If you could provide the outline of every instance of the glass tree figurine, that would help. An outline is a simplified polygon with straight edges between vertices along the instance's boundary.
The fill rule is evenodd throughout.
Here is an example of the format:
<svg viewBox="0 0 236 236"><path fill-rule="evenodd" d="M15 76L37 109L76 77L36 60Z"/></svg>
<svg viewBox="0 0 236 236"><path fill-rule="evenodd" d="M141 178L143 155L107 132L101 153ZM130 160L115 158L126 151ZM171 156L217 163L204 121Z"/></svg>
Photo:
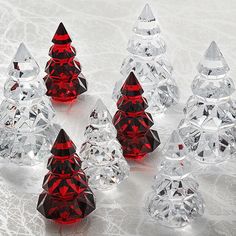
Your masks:
<svg viewBox="0 0 236 236"><path fill-rule="evenodd" d="M121 73L125 79L132 70L135 71L139 81L144 90L144 96L147 100L149 105L148 111L153 114L163 112L178 101L178 89L172 74L172 68L166 57L166 46L160 34L160 29L158 23L155 18L149 5L146 4L133 29L133 35L129 41L127 51L128 49L129 55L124 61L121 67ZM120 90L124 80L121 80L116 83L113 93L113 99L118 100L121 95Z"/></svg>
<svg viewBox="0 0 236 236"><path fill-rule="evenodd" d="M71 224L80 221L96 209L94 194L89 187L87 178L81 167L81 161L79 157L76 153L76 147L64 130L61 130L58 135L54 144L51 150L51 155L49 159L47 168L49 171L45 176L43 186L44 191L39 196L37 210L48 219L50 219L61 224Z"/></svg>
<svg viewBox="0 0 236 236"><path fill-rule="evenodd" d="M193 153L196 159L197 160L204 163L216 163L224 161L235 153L236 132L235 128L236 120L236 109L235 102L231 100L231 95L235 90L234 84L232 80L228 75L229 67L214 40L210 45L198 67L198 74L193 81L192 86L193 96L190 97L184 109L184 112L186 116L179 126L180 133L183 138L186 145Z"/></svg>
<svg viewBox="0 0 236 236"><path fill-rule="evenodd" d="M184 227L197 217L203 215L204 211L204 202L198 191L198 183L196 182L191 174L191 163L188 159L188 151L177 131L174 131L171 136L169 141L163 151L163 155L164 159L161 164L161 169L159 173L155 178L152 192L149 194L147 202L147 210L150 216L162 224L169 227Z"/></svg>
<svg viewBox="0 0 236 236"><path fill-rule="evenodd" d="M53 44L50 48L49 55L51 58L47 63L45 70L47 74L44 79L47 89L46 95L50 96L54 101L61 102L71 102L75 100L78 96L87 91L87 82L84 76L81 72L81 67L80 63L76 57L76 52L75 48L71 45L72 41L63 24L64 23L60 23L52 40Z"/></svg>
<svg viewBox="0 0 236 236"><path fill-rule="evenodd" d="M98 99L89 119L89 124L86 128L85 134L86 140L82 145L80 155L82 162L82 167L89 179L89 183L92 189L103 190L109 190L113 188L118 184L128 177L129 173L129 167L123 155L120 143L118 141L116 138L117 134L116 130L112 123L112 118L110 113L107 108L104 104L101 99Z"/></svg>
<svg viewBox="0 0 236 236"><path fill-rule="evenodd" d="M117 131L117 138L121 144L125 158L129 158L135 160L141 159L148 156L147 154L151 153L160 145L160 141L159 136L157 131L151 128L154 124L154 122L151 114L145 111L148 107L146 99L142 96L143 90L134 73L132 71L128 76L123 85L121 89L121 94L122 94L117 102L117 107L118 109L113 118L113 123Z"/></svg>
<svg viewBox="0 0 236 236"><path fill-rule="evenodd" d="M50 152L50 148L60 127L52 122L55 115L54 111L49 100L45 95L46 89L43 80L38 79L39 70L39 66L23 43L21 43L9 67L8 74L9 76L4 87L4 94L5 98L0 105L0 124L1 128L0 137L0 156L5 159L9 159L13 162L20 164L35 164L41 159L45 157L45 154Z"/></svg>

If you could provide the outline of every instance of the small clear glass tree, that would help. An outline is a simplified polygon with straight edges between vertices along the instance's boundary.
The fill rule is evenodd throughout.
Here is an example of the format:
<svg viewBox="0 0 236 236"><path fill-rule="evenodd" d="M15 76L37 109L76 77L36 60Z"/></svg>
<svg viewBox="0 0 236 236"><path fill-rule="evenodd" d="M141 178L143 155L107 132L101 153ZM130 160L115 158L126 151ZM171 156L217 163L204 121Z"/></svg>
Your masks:
<svg viewBox="0 0 236 236"><path fill-rule="evenodd" d="M164 160L162 161L160 173L155 178L155 182L153 186L153 191L149 194L147 202L147 210L151 217L158 221L162 224L169 227L183 227L199 216L203 215L204 211L204 202L198 191L198 184L191 174L191 163L188 159L188 152L186 147L178 132L174 131L171 136L163 151Z"/></svg>
<svg viewBox="0 0 236 236"><path fill-rule="evenodd" d="M172 74L172 67L168 61L166 55L166 46L160 34L160 29L158 23L155 18L149 5L146 4L133 29L134 34L129 41L127 49L129 53L129 55L124 61L121 67L121 74L126 78L132 70L135 72L144 90L144 96L147 100L149 105L149 111L153 114L163 112L178 101L178 89ZM124 81L125 80L121 80L116 83L113 93L114 100L118 100L120 96L120 89Z"/></svg>
<svg viewBox="0 0 236 236"><path fill-rule="evenodd" d="M192 86L193 96L190 97L184 109L185 119L180 123L179 128L180 133L185 143L189 149L194 155L197 160L204 163L217 163L225 160L235 153L236 133L235 127L236 121L236 107L235 102L231 100L231 95L235 90L234 84L232 80L228 75L229 67L214 40L210 45L198 67L198 74L193 81Z"/></svg>
<svg viewBox="0 0 236 236"><path fill-rule="evenodd" d="M53 123L52 120L55 115L54 111L49 100L45 95L46 89L43 80L38 79L39 70L39 66L23 43L21 43L9 67L8 74L9 76L4 87L4 94L5 98L0 105L0 124L1 128L0 137L0 156L13 162L20 164L34 164L44 158L46 153L50 153L50 148L55 139L59 129L59 126Z"/></svg>
<svg viewBox="0 0 236 236"><path fill-rule="evenodd" d="M88 177L89 179L89 184L92 189L103 190L107 190L111 189L128 177L129 173L129 167L122 153L121 145L116 138L117 134L116 130L112 123L112 119L111 115L100 98L96 103L96 104L90 116L89 120L89 124L86 128L85 133L86 141L82 145L80 155L82 162L82 168Z"/></svg>

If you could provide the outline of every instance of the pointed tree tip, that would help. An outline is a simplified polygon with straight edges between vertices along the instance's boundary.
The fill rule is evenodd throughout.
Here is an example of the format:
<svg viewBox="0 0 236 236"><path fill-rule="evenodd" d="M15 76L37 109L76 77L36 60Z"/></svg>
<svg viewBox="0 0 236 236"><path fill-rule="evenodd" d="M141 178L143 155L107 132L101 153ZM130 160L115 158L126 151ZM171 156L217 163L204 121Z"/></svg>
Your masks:
<svg viewBox="0 0 236 236"><path fill-rule="evenodd" d="M18 47L18 51L20 49L24 49L28 51L28 50L24 42L21 42Z"/></svg>
<svg viewBox="0 0 236 236"><path fill-rule="evenodd" d="M101 98L99 98L96 100L95 107L96 107L102 104L103 105L104 104Z"/></svg>
<svg viewBox="0 0 236 236"><path fill-rule="evenodd" d="M135 80L135 83L139 83L135 74L134 71L131 71L128 76L126 80L129 81L133 81L134 82Z"/></svg>
<svg viewBox="0 0 236 236"><path fill-rule="evenodd" d="M223 56L218 46L215 41L212 41L209 46L205 52L204 57L207 58L211 59L212 60L219 60L223 59Z"/></svg>
<svg viewBox="0 0 236 236"><path fill-rule="evenodd" d="M52 40L53 43L58 44L67 44L72 42L72 40L71 40L69 35L63 23L61 21L58 27Z"/></svg>
<svg viewBox="0 0 236 236"><path fill-rule="evenodd" d="M135 71L131 71L130 74L131 75L136 77L135 73L133 72Z"/></svg>
<svg viewBox="0 0 236 236"><path fill-rule="evenodd" d="M127 78L128 79L132 79L136 81L136 83L139 83L136 75L134 71L131 71Z"/></svg>
<svg viewBox="0 0 236 236"><path fill-rule="evenodd" d="M212 41L209 46L206 50L203 57L199 63L197 67L199 73L208 76L221 76L226 74L230 69L221 51L215 41Z"/></svg>
<svg viewBox="0 0 236 236"><path fill-rule="evenodd" d="M25 48L25 43L23 42L21 42L19 46L22 47L20 46L24 46Z"/></svg>
<svg viewBox="0 0 236 236"><path fill-rule="evenodd" d="M60 33L64 33L66 30L64 24L61 22L60 22L57 28L56 32L62 34Z"/></svg>
<svg viewBox="0 0 236 236"><path fill-rule="evenodd" d="M212 41L209 46L209 48L213 48L218 49L219 48L216 42L214 41Z"/></svg>
<svg viewBox="0 0 236 236"><path fill-rule="evenodd" d="M68 135L64 129L61 129L58 134L56 138L55 143L64 143L68 141L71 141L70 137Z"/></svg>
<svg viewBox="0 0 236 236"><path fill-rule="evenodd" d="M102 99L100 98L98 98L96 102L97 103L103 103Z"/></svg>
<svg viewBox="0 0 236 236"><path fill-rule="evenodd" d="M121 93L124 95L129 96L137 96L143 94L144 91L143 91L142 87L139 82L134 72L135 71L131 71L125 81L121 89Z"/></svg>
<svg viewBox="0 0 236 236"><path fill-rule="evenodd" d="M67 134L64 129L61 129L58 134L54 143L51 150L51 153L56 156L67 156L71 155L76 152L76 147L73 142Z"/></svg>
<svg viewBox="0 0 236 236"><path fill-rule="evenodd" d="M59 134L63 134L66 133L64 129L60 129Z"/></svg>
<svg viewBox="0 0 236 236"><path fill-rule="evenodd" d="M30 52L26 46L23 42L21 42L18 47L15 54L14 59L15 61L20 62L27 60L25 59L33 58Z"/></svg>
<svg viewBox="0 0 236 236"><path fill-rule="evenodd" d="M145 21L151 21L155 20L155 18L151 9L150 5L147 3L146 3L139 17L140 20Z"/></svg>
<svg viewBox="0 0 236 236"><path fill-rule="evenodd" d="M60 140L66 140L70 139L65 130L63 129L61 129L58 134L56 140L56 142Z"/></svg>
<svg viewBox="0 0 236 236"><path fill-rule="evenodd" d="M58 26L57 31L66 31L65 27L63 23L64 22L60 22Z"/></svg>
<svg viewBox="0 0 236 236"><path fill-rule="evenodd" d="M211 44L213 44L218 45L215 43L217 42L213 40L212 42L211 40Z"/></svg>
<svg viewBox="0 0 236 236"><path fill-rule="evenodd" d="M94 109L94 110L98 109L98 108L103 110L107 109L107 108L101 98L98 98L95 104Z"/></svg>

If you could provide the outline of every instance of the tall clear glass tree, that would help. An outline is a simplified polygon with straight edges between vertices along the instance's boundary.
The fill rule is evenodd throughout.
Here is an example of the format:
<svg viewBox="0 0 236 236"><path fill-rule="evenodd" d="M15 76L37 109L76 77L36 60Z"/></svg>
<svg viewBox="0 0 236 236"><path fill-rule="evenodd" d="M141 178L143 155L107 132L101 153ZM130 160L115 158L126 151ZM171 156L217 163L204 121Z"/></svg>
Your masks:
<svg viewBox="0 0 236 236"><path fill-rule="evenodd" d="M184 109L185 119L180 123L179 127L180 133L185 143L198 161L205 163L216 163L224 161L235 153L236 133L235 125L236 123L236 104L231 98L232 93L235 91L234 81L228 76L229 67L224 58L216 43L213 41L207 49L203 58L198 65L198 74L193 81L192 86L193 95L189 99Z"/></svg>
<svg viewBox="0 0 236 236"><path fill-rule="evenodd" d="M55 139L59 129L59 126L53 123L53 120L55 113L49 100L45 95L46 89L43 80L38 78L39 70L39 66L23 43L21 43L8 69L8 78L4 87L4 94L5 98L0 105L0 124L1 128L0 137L0 156L5 159L9 159L13 162L20 164L34 164L43 159L46 153L50 153L50 148Z"/></svg>
<svg viewBox="0 0 236 236"><path fill-rule="evenodd" d="M138 78L138 79L144 90L144 96L147 100L149 105L149 111L153 114L163 112L178 101L179 92L172 74L172 68L166 56L166 45L160 34L160 28L158 23L152 12L150 5L146 4L137 21L133 29L133 35L129 41L127 49L130 54L125 58L121 67L121 74L123 75L124 79L117 82L113 92L113 97L116 101L120 96L120 89L124 81L132 70L134 71Z"/></svg>

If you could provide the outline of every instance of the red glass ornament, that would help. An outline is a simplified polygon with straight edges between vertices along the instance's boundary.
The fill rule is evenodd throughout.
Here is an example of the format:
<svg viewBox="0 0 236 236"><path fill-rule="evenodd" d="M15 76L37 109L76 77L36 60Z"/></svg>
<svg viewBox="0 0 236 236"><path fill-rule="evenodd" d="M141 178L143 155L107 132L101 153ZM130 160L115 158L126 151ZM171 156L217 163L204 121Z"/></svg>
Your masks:
<svg viewBox="0 0 236 236"><path fill-rule="evenodd" d="M61 102L67 102L75 100L77 96L87 91L87 83L85 78L81 72L81 66L79 62L75 57L76 53L75 47L71 46L71 40L63 24L64 23L60 23L56 32L52 40L54 44L49 51L49 55L51 58L47 63L45 70L47 74L44 78L45 83L47 88L47 95L52 97L53 100Z"/></svg>
<svg viewBox="0 0 236 236"><path fill-rule="evenodd" d="M127 158L138 159L143 158L146 154L151 152L155 150L160 144L160 140L157 131L150 129L153 124L153 120L150 113L145 112L145 110L148 106L146 99L142 97L143 90L136 77L132 71L121 88L121 93L122 95L119 99L117 103L118 110L113 118L113 123L117 130L117 137L120 142L122 146L124 156Z"/></svg>
<svg viewBox="0 0 236 236"><path fill-rule="evenodd" d="M39 212L47 218L62 224L68 224L78 222L92 212L95 208L95 200L92 192L88 185L88 182L85 173L81 169L81 163L80 159L76 153L76 148L74 144L67 135L64 130L61 130L52 148L51 152L53 155L49 159L47 168L49 171L44 179L43 186L44 191L40 194L37 208Z"/></svg>

